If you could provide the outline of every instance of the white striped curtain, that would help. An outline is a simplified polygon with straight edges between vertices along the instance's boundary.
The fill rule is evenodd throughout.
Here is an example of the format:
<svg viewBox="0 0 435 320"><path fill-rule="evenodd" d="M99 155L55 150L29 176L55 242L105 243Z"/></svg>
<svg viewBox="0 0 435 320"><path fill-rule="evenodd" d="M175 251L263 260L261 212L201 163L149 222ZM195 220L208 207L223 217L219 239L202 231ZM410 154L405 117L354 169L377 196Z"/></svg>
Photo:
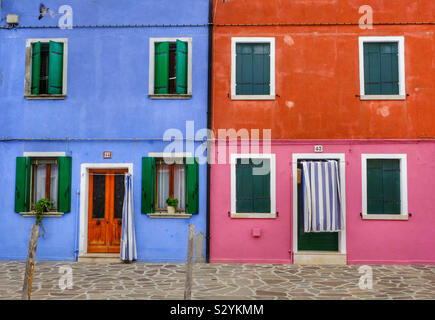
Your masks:
<svg viewBox="0 0 435 320"><path fill-rule="evenodd" d="M302 177L304 201L304 232L336 232L342 230L343 225L342 212L342 203L341 199L338 161L334 160L326 161L303 161L303 177Z"/></svg>
<svg viewBox="0 0 435 320"><path fill-rule="evenodd" d="M121 245L120 256L121 260L126 261L132 261L137 259L137 251L135 233L134 219L133 202L133 183L131 174L126 174L125 179L125 187L123 207L122 216L122 226Z"/></svg>

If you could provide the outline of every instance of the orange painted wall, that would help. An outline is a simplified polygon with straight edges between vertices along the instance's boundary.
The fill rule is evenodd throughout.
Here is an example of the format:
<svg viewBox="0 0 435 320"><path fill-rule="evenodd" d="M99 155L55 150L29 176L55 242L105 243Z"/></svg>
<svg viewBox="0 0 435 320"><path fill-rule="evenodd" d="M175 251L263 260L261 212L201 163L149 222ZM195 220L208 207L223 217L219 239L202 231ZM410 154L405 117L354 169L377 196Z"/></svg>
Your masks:
<svg viewBox="0 0 435 320"><path fill-rule="evenodd" d="M271 128L273 139L413 139L435 136L435 24L413 25L375 25L372 30L361 30L358 25L336 26L222 26L222 24L241 23L358 23L361 16L358 12L359 7L367 4L373 8L374 22L435 22L435 1L430 0L226 0L214 0L213 68L212 123L213 128L258 129ZM405 101L361 101L356 95L360 94L358 36L405 36L405 47L406 91L409 95ZM231 101L231 37L246 37L275 37L276 47L276 99L272 101Z"/></svg>

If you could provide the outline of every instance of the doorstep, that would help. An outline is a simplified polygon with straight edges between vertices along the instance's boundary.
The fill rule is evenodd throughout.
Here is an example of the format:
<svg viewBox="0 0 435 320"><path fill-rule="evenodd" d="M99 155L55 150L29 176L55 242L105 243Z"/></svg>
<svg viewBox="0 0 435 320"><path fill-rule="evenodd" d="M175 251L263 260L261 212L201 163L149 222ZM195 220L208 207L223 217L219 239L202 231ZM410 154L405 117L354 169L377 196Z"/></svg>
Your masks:
<svg viewBox="0 0 435 320"><path fill-rule="evenodd" d="M78 256L78 262L93 263L103 262L108 263L121 263L120 257L120 253L88 253L84 254Z"/></svg>
<svg viewBox="0 0 435 320"><path fill-rule="evenodd" d="M300 251L293 254L293 263L303 265L347 265L347 258L345 254L339 252L323 251Z"/></svg>

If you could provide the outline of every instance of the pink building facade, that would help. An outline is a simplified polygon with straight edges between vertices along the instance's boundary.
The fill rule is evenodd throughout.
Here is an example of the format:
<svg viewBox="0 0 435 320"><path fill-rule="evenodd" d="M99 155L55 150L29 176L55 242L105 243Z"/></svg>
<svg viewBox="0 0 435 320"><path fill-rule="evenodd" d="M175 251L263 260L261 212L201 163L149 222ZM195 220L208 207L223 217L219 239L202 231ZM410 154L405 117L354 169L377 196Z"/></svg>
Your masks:
<svg viewBox="0 0 435 320"><path fill-rule="evenodd" d="M225 152L216 145L216 157L220 162L211 166L210 262L221 263L301 263L364 264L435 264L435 202L433 196L435 185L434 173L435 169L435 142L425 140L272 140L270 148L263 155L270 155L271 167L271 210L269 217L252 217L234 214L233 199L235 186L232 180L232 169L231 158L246 153L239 144L236 150L226 147ZM343 205L344 229L338 234L338 252L324 252L312 251L306 256L303 250L298 249L297 224L298 226L297 163L303 159L335 159L339 161ZM400 159L401 171L401 214L396 216L373 217L362 213L367 212L365 205L366 174L365 161L371 157Z"/></svg>

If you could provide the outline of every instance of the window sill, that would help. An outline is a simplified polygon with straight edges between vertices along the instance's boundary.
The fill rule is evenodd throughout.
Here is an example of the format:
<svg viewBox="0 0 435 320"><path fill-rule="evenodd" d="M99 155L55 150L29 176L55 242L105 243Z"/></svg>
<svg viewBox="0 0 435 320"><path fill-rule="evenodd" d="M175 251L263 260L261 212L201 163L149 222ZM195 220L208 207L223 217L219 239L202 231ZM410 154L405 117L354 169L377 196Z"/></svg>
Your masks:
<svg viewBox="0 0 435 320"><path fill-rule="evenodd" d="M49 99L56 100L65 99L66 97L66 95L62 94L56 94L52 95L46 94L42 94L38 95L24 95L25 98L29 100L40 100L45 99L45 100Z"/></svg>
<svg viewBox="0 0 435 320"><path fill-rule="evenodd" d="M276 214L277 213L231 213L231 218L242 218L249 219L247 218L262 219L272 219L277 217Z"/></svg>
<svg viewBox="0 0 435 320"><path fill-rule="evenodd" d="M231 98L233 100L275 100L275 96L273 95L232 95Z"/></svg>
<svg viewBox="0 0 435 320"><path fill-rule="evenodd" d="M43 215L43 218L48 217L60 217L64 215L64 213L60 212L48 212ZM34 212L20 212L19 214L23 216L24 217L35 217L36 215L36 213Z"/></svg>
<svg viewBox="0 0 435 320"><path fill-rule="evenodd" d="M192 98L192 94L150 94L148 95L150 99L190 99Z"/></svg>
<svg viewBox="0 0 435 320"><path fill-rule="evenodd" d="M363 220L407 220L409 219L409 215L407 213L406 215L400 214L363 214L362 217Z"/></svg>
<svg viewBox="0 0 435 320"><path fill-rule="evenodd" d="M406 96L404 95L361 95L360 98L360 100L366 101L367 100L406 100Z"/></svg>
<svg viewBox="0 0 435 320"><path fill-rule="evenodd" d="M150 218L170 218L183 219L187 219L191 218L192 215L190 214L186 214L185 212L170 214L166 212L159 212L155 213L151 213L146 215Z"/></svg>

